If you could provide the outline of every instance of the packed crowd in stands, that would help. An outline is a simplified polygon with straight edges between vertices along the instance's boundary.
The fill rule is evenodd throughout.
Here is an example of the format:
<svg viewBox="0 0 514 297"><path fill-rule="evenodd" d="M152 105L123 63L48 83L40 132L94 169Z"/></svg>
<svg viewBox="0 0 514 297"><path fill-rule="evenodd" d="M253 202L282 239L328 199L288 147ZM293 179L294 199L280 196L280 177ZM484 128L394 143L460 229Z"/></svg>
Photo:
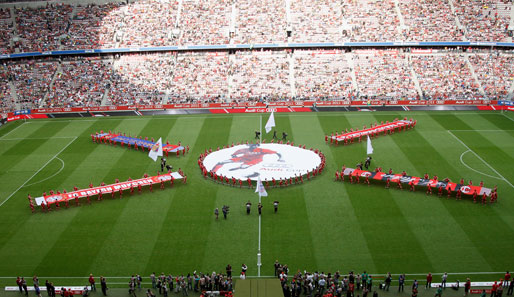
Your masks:
<svg viewBox="0 0 514 297"><path fill-rule="evenodd" d="M457 26L456 20L447 1L428 1L406 0L404 1L399 1L402 14L404 17L406 29L404 30L402 40L413 41L462 41L464 34Z"/></svg>
<svg viewBox="0 0 514 297"><path fill-rule="evenodd" d="M28 108L38 107L41 101L43 100L47 93L57 68L57 63L47 61L41 62L37 62L30 60L22 63L18 62L12 62L7 65L9 76L14 85L20 106L21 109Z"/></svg>
<svg viewBox="0 0 514 297"><path fill-rule="evenodd" d="M489 41L504 42L508 41L506 32L510 22L512 5L512 1L494 1L468 0L466 1L459 0L454 1L455 5L456 13L461 23L467 29L466 36L469 41Z"/></svg>
<svg viewBox="0 0 514 297"><path fill-rule="evenodd" d="M451 55L415 55L411 56L411 64L418 77L421 89L423 93L423 97L427 99L434 99L445 100L449 98L462 99L477 99L483 97L466 61L464 57L458 54Z"/></svg>
<svg viewBox="0 0 514 297"><path fill-rule="evenodd" d="M109 75L112 71L111 66L109 62L104 62L100 59L86 58L76 61L62 63L61 68L57 71L55 80L53 85L50 89L45 104L46 107L67 107L90 106L98 106L101 104L103 95L108 83Z"/></svg>
<svg viewBox="0 0 514 297"><path fill-rule="evenodd" d="M305 43L312 42L332 42L341 40L342 16L340 2L327 0L319 1L299 0L301 1L291 1L291 10L292 20L291 20L294 31L292 31L292 35L294 42L301 42Z"/></svg>
<svg viewBox="0 0 514 297"><path fill-rule="evenodd" d="M266 102L296 100L364 100L370 99L391 100L406 100L497 99L510 98L514 87L514 55L507 51L476 50L430 53L411 53L396 49L370 50L357 50L346 53L340 50L320 50L245 51L229 52L177 52L113 55L106 56L30 59L4 62L1 66L0 74L3 79L0 85L0 109L4 110L44 107L74 107L108 105L133 105L193 103L244 102L253 101Z"/></svg>
<svg viewBox="0 0 514 297"><path fill-rule="evenodd" d="M13 35L13 23L11 19L10 20L11 15L9 9L6 9L0 8L0 54L4 54L12 52L11 46L10 42Z"/></svg>
<svg viewBox="0 0 514 297"><path fill-rule="evenodd" d="M510 56L503 56L496 53L490 53L488 54L475 54L469 56L469 60L474 67L479 81L481 84L487 97L491 99L503 98L507 96L513 84L514 78L514 57Z"/></svg>
<svg viewBox="0 0 514 297"><path fill-rule="evenodd" d="M165 54L142 54L123 55L114 62L114 71L110 78L111 85L108 97L109 105L159 104L163 103L167 91L170 87L174 63L174 55L167 53Z"/></svg>
<svg viewBox="0 0 514 297"><path fill-rule="evenodd" d="M123 17L123 26L121 30L123 36L119 47L146 46L162 46L177 43L173 41L172 30L176 27L177 17L178 1L170 0L163 1L149 0L136 1L125 7L125 13Z"/></svg>
<svg viewBox="0 0 514 297"><path fill-rule="evenodd" d="M231 97L252 100L287 100L291 98L290 78L289 67L289 60L290 53L286 51L272 52L274 51L254 51L250 52L237 52L235 55L235 61L231 66L231 74L233 78L233 84L231 92Z"/></svg>
<svg viewBox="0 0 514 297"><path fill-rule="evenodd" d="M191 53L178 55L171 84L171 91L170 98L172 102L181 103L192 102L196 103L199 101L203 103L208 102L219 102L226 98L228 93L228 77L229 67L228 54L225 52L217 52L204 54L200 53Z"/></svg>
<svg viewBox="0 0 514 297"><path fill-rule="evenodd" d="M221 0L215 1L203 0L199 1L185 0L182 7L182 20L179 25L181 34L180 41L181 45L221 44L229 44L229 29L231 13L231 0Z"/></svg>
<svg viewBox="0 0 514 297"><path fill-rule="evenodd" d="M56 3L51 4L47 3L47 5L35 8L27 7L15 8L16 15L17 31L20 40L15 43L21 52L48 51L60 49L61 40L62 36L66 34L70 27L70 17L74 6L68 4Z"/></svg>
<svg viewBox="0 0 514 297"><path fill-rule="evenodd" d="M75 13L71 20L66 37L62 41L64 48L73 48L80 49L97 48L110 47L114 46L114 34L117 28L113 25L113 21L116 22L121 23L121 19L116 19L116 12L123 4L119 2L114 2L101 5L91 4L83 6L78 5L75 9Z"/></svg>
<svg viewBox="0 0 514 297"><path fill-rule="evenodd" d="M344 20L343 33L343 41L360 42L366 41L371 42L395 41L400 40L398 31L400 22L395 7L394 1L390 0L367 0L363 1L345 0L342 5L343 16Z"/></svg>
<svg viewBox="0 0 514 297"><path fill-rule="evenodd" d="M397 50L390 51L374 51L373 53L359 54L355 54L355 73L359 89L359 96L367 98L378 98L397 99L401 98L406 99L416 99L418 96L410 71L406 57Z"/></svg>
<svg viewBox="0 0 514 297"><path fill-rule="evenodd" d="M473 0L431 1L406 0L397 2L392 0L291 1L289 8L286 0L266 0L256 3L240 0L202 1L182 0L139 0L128 3L124 1L116 1L100 4L69 4L44 2L38 7L19 6L0 9L0 49L2 53L44 51L62 49L190 45L278 43L293 42L321 42L366 41L370 42L399 41L491 41L512 42L512 7L512 0L495 0L491 1Z"/></svg>
<svg viewBox="0 0 514 297"><path fill-rule="evenodd" d="M286 9L285 0L262 0L257 3L244 0L236 0L237 13L235 43L244 44L267 43L284 43L287 41L286 26Z"/></svg>
<svg viewBox="0 0 514 297"><path fill-rule="evenodd" d="M340 99L343 97L350 98L354 89L352 84L351 71L345 57L340 50L328 51L299 50L294 52L295 66L295 86L297 99L312 98L335 99Z"/></svg>

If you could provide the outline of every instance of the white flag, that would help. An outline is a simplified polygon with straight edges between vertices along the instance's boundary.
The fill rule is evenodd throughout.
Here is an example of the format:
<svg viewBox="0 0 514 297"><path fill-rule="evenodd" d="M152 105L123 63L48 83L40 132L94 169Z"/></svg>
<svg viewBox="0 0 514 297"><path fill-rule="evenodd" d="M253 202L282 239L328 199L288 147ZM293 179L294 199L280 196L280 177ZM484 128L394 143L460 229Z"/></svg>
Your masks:
<svg viewBox="0 0 514 297"><path fill-rule="evenodd" d="M268 196L265 188L261 181L260 177L259 177L257 182L256 191L254 192L259 193L259 197L266 196L264 197Z"/></svg>
<svg viewBox="0 0 514 297"><path fill-rule="evenodd" d="M152 146L148 155L149 157L155 161L156 161L158 156L163 156L162 145L162 140L160 137L159 140Z"/></svg>
<svg viewBox="0 0 514 297"><path fill-rule="evenodd" d="M369 155L373 153L373 148L371 142L371 140L368 134L367 139L367 154Z"/></svg>
<svg viewBox="0 0 514 297"><path fill-rule="evenodd" d="M272 112L265 126L266 133L269 133L274 126L275 128L274 112Z"/></svg>

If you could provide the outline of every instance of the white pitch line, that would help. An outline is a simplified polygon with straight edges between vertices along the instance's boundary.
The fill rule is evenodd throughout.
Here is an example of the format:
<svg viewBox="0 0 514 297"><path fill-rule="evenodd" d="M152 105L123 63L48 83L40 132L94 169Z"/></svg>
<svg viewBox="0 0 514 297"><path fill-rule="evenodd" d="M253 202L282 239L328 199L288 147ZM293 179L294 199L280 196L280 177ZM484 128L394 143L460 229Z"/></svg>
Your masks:
<svg viewBox="0 0 514 297"><path fill-rule="evenodd" d="M23 187L28 187L33 185L38 184L45 181L50 179L57 175L64 169L65 165L64 161L58 157L55 158L59 160L60 160L62 164L61 168L57 172L50 176L42 180L26 185Z"/></svg>
<svg viewBox="0 0 514 297"><path fill-rule="evenodd" d="M28 179L18 188L10 195L0 204L0 207L6 202L15 194L22 188L35 176L44 168L54 159L70 145L78 138L76 137L75 136L71 142L70 142L62 149L57 153L49 160L38 170Z"/></svg>
<svg viewBox="0 0 514 297"><path fill-rule="evenodd" d="M13 129L7 133L5 134L1 137L0 138L1 139L8 135L19 128L25 124L27 123L25 122L21 124L17 127Z"/></svg>
<svg viewBox="0 0 514 297"><path fill-rule="evenodd" d="M471 130L450 130L448 131L463 132L495 132L510 131L514 131L514 130L505 130L501 129L493 130L475 130L469 129Z"/></svg>
<svg viewBox="0 0 514 297"><path fill-rule="evenodd" d="M469 149L461 154L460 159L461 163L469 169L478 173L482 175L484 175L493 178L501 180L504 180L500 177L489 175L485 173L479 171L469 166L463 161L463 156L467 153L471 151Z"/></svg>
<svg viewBox="0 0 514 297"><path fill-rule="evenodd" d="M7 139L1 138L0 141L9 141L26 140L39 140L56 139L70 139L75 137L73 136L67 136L63 137L52 137L34 138L9 138Z"/></svg>
<svg viewBox="0 0 514 297"><path fill-rule="evenodd" d="M83 120L79 118L75 118L74 120L61 120L57 119L53 120L37 120L26 122L27 124L42 123L46 123L50 122L54 123L59 122L67 123L72 122L95 122L99 120L121 120L125 121L152 120L168 120L171 118L192 119L207 118L225 118L231 115L238 118L255 118L260 116L260 114L244 115L241 113L237 114L203 114L196 116L191 116L171 115L160 117L152 117L148 116L129 118L123 118L117 116L107 117L109 118L104 117L97 119L91 119ZM363 112L354 111L350 112L295 112L293 115L303 117L314 117L318 116L325 117L337 117L362 116ZM435 113L439 115L477 115L477 113L464 113L445 111L437 113L437 111L430 111L430 113ZM428 112L422 113L408 112L399 112L408 114L410 116L415 116L419 115L426 116ZM398 113L381 112L380 115L393 115L398 116ZM278 117L293 114L291 113L276 113ZM483 112L480 114L498 114L494 112ZM262 113L266 115L271 113Z"/></svg>
<svg viewBox="0 0 514 297"><path fill-rule="evenodd" d="M472 150L461 140L449 130L446 131L451 135L457 140L470 151L486 165L500 177L513 188L514 188L514 185L511 183L495 169L490 165L482 158L475 152Z"/></svg>
<svg viewBox="0 0 514 297"><path fill-rule="evenodd" d="M506 113L502 113L502 115L512 121L514 121L514 119L513 119L505 114Z"/></svg>

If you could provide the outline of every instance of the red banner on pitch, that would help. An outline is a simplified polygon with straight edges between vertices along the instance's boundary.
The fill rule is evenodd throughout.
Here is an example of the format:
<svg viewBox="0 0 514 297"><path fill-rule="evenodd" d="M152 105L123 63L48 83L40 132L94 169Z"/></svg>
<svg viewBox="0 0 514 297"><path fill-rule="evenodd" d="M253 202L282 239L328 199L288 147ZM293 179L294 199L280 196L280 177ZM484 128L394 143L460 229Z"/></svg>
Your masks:
<svg viewBox="0 0 514 297"><path fill-rule="evenodd" d="M399 131L402 129L412 128L416 125L417 121L410 119L412 120L396 120L390 123L387 122L384 124L377 125L366 129L354 131L346 132L339 135L334 135L330 136L332 140L339 142L343 141L347 142L358 138L365 137L368 135L373 136L377 136L381 133L387 134L395 131L395 130Z"/></svg>
<svg viewBox="0 0 514 297"><path fill-rule="evenodd" d="M129 181L122 182L108 185L79 190L67 193L49 195L35 198L36 205L44 204L49 205L59 202L59 203L75 199L76 198L84 198L94 196L96 196L101 193L104 194L109 194L113 192L128 190L139 187L139 185L143 186L147 186L169 181L173 179L182 179L183 177L177 172L173 172L160 175Z"/></svg>

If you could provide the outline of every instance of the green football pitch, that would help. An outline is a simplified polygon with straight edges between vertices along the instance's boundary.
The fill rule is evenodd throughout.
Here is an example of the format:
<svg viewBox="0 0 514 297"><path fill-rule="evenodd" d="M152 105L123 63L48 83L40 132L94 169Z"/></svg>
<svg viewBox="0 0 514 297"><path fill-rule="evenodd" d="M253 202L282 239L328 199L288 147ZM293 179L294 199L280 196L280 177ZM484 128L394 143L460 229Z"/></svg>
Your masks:
<svg viewBox="0 0 514 297"><path fill-rule="evenodd" d="M259 241L259 219L255 207L250 215L246 215L244 204L249 200L256 206L259 197L252 190L226 187L203 178L197 164L198 155L206 149L253 139L255 130L259 129L260 115L202 115L92 118L20 121L0 127L0 285L14 285L16 275L49 277L60 284L78 284L76 279L92 274L120 278L139 273L147 278L152 273L186 274L195 270L203 272L222 271L229 262L238 276L240 264L248 264L248 276L257 276L257 252ZM293 142L322 150L326 157L327 167L322 175L302 185L269 190L263 201L261 228L262 276L272 276L274 260L289 265L291 271L301 270L330 272L367 271L373 274L406 273L424 278L425 273L462 273L472 275L474 281L497 279L507 270L514 270L514 117L513 113L485 112L417 112L304 113L275 115L277 132L286 131ZM424 190L413 193L406 190L385 189L383 184L375 183L370 186L334 182L334 172L342 166L352 167L366 158L366 142L337 147L325 144L324 134L406 116L416 119L418 123L414 129L373 140L373 165L416 176L426 173L455 180L470 179L477 185L482 179L487 187L498 186L498 203L490 205L473 204L469 198L462 201L425 195ZM91 143L90 133L110 130L163 139L191 146L191 151L182 158L169 157L174 169L181 168L188 175L187 184L131 196L127 192L122 199L111 199L49 213L31 213L26 196L30 193L34 198L45 191L87 187L90 182L96 185L143 176L144 172L154 175L161 167L141 152ZM215 220L213 210L224 205L230 205L228 220ZM272 200L280 200L279 213L273 214ZM266 122L268 115L263 115L262 124Z"/></svg>

